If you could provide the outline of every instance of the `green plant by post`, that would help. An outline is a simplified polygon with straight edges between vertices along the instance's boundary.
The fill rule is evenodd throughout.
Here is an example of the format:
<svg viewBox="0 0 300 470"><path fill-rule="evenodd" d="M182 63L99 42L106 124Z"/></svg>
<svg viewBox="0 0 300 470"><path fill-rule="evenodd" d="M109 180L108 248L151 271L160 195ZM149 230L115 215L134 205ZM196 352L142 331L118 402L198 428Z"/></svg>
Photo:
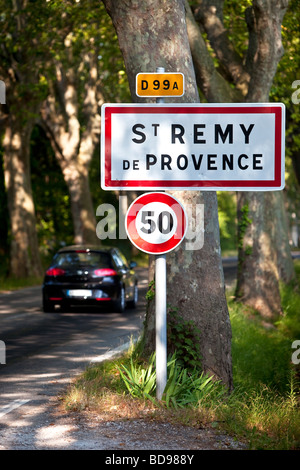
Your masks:
<svg viewBox="0 0 300 470"><path fill-rule="evenodd" d="M181 363L183 368L192 369L196 368L201 369L201 359L199 343L200 345L200 331L196 326L194 322L190 320L184 320L178 313L178 309L169 305L168 308L168 351L172 353L176 352L177 361Z"/></svg>

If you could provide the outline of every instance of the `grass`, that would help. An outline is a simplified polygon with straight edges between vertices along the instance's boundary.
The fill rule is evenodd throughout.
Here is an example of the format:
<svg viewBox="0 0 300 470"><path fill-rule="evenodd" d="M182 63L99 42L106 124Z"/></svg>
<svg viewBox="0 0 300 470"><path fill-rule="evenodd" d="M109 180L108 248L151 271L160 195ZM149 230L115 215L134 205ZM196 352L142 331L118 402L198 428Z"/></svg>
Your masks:
<svg viewBox="0 0 300 470"><path fill-rule="evenodd" d="M41 285L43 281L43 277L29 277L24 279L10 278L3 276L4 277L0 277L0 292L11 291L20 289L28 287L39 286Z"/></svg>
<svg viewBox="0 0 300 470"><path fill-rule="evenodd" d="M90 367L72 386L64 398L66 409L77 410L87 409L96 411L110 419L126 419L147 418L200 427L209 426L233 436L238 440L245 442L248 449L281 450L300 449L300 431L299 370L291 362L291 344L299 333L300 277L300 263L296 262L298 281L286 287L282 286L283 314L276 326L267 327L254 312L240 304L228 300L232 329L232 351L234 391L229 395L221 384L208 381L191 371L192 382L197 384L193 391L189 378L182 368L178 367L176 378L172 383L171 369L169 375L169 396L165 395L160 403L156 401L154 388L149 386L153 371L152 362L142 358L138 347L133 347L121 358ZM127 378L131 380L135 393L130 393L121 372L128 372ZM135 391L142 389L142 383L148 384L148 391L151 397Z"/></svg>

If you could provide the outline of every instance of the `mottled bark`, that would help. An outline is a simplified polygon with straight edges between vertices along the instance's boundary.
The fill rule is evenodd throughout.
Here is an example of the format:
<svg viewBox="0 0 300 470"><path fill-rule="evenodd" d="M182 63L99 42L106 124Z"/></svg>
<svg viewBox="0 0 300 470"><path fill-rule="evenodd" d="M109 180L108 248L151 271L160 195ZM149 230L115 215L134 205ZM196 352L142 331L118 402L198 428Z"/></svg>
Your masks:
<svg viewBox="0 0 300 470"><path fill-rule="evenodd" d="M11 238L9 275L16 278L25 278L29 276L42 276L42 271L36 229L36 219L33 199L31 187L29 146L33 124L33 120L28 119L24 122L22 116L17 113L7 117L5 132L3 143L4 171L10 221Z"/></svg>
<svg viewBox="0 0 300 470"><path fill-rule="evenodd" d="M34 53L34 45L39 41L40 33L39 25L36 29L34 39L28 32L34 18L33 10L26 0L15 0L1 3L2 24L0 74L5 83L6 91L6 104L3 111L6 115L4 126L3 152L5 183L7 194L9 216L10 242L10 257L9 275L18 278L24 278L30 276L42 276L42 271L36 229L36 218L31 186L30 163L30 137L39 105L40 56Z"/></svg>
<svg viewBox="0 0 300 470"><path fill-rule="evenodd" d="M273 207L276 196L275 192L264 192L250 193L244 192L238 194L239 245L239 255L238 278L236 292L237 299L256 309L261 315L267 319L272 320L276 319L281 310L281 305L279 289L279 276L277 266L277 252L274 248L274 244L276 237L276 228L277 222L274 216Z"/></svg>
<svg viewBox="0 0 300 470"><path fill-rule="evenodd" d="M217 203L216 192L195 192L181 191L172 193L185 204L205 204L205 243L201 250L186 250L184 243L168 256L168 281L167 285L168 301L171 305L179 307L179 314L185 318L193 320L201 331L200 345L203 369L221 379L230 389L232 385L231 354L231 329L225 295L224 282L220 251ZM140 1L104 0L107 11L111 16L118 35L121 50L124 58L133 101L138 101L135 92L135 75L140 72L155 72L158 66L164 67L167 72L181 71L185 76L186 88L184 97L171 101L192 102L199 102L199 99L186 29L184 1L178 0L161 1L157 0ZM154 348L153 339L154 318L150 315L147 319L145 339L149 348Z"/></svg>

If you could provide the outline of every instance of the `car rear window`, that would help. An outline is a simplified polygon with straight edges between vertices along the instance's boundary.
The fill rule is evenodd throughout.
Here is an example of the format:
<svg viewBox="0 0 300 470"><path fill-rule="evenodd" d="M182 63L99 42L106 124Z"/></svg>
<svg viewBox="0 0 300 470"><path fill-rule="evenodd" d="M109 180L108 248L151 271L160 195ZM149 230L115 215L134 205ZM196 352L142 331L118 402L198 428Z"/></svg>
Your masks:
<svg viewBox="0 0 300 470"><path fill-rule="evenodd" d="M96 252L65 252L57 255L55 259L55 265L61 267L67 267L71 265L82 266L88 266L98 268L112 268L112 264L110 255L106 253Z"/></svg>

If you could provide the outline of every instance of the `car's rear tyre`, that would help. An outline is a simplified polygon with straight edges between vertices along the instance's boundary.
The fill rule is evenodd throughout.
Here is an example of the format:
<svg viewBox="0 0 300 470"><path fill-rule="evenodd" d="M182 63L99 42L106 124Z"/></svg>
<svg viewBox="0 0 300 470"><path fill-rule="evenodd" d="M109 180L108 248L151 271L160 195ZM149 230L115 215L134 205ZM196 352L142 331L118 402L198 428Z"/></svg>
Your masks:
<svg viewBox="0 0 300 470"><path fill-rule="evenodd" d="M124 312L126 303L125 298L125 288L123 287L121 287L118 299L115 301L114 306L114 310L118 313L122 313Z"/></svg>
<svg viewBox="0 0 300 470"><path fill-rule="evenodd" d="M52 302L45 299L43 299L43 312L46 313L53 313L55 310L55 304Z"/></svg>
<svg viewBox="0 0 300 470"><path fill-rule="evenodd" d="M138 285L136 284L135 283L133 295L133 299L132 300L128 302L128 306L131 308L136 308L138 300Z"/></svg>

